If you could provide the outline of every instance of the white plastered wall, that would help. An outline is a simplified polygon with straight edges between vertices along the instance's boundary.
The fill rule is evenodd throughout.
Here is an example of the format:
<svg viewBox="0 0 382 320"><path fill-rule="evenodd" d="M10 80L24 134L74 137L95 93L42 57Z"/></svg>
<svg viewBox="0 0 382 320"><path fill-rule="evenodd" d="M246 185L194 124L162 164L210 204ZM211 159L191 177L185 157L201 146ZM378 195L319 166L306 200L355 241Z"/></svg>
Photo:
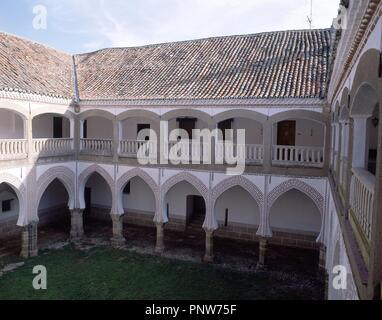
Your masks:
<svg viewBox="0 0 382 320"><path fill-rule="evenodd" d="M279 230L292 231L306 233L319 234L321 229L321 215L316 205L310 198L300 191L294 189L285 193L279 197L270 210L270 223L272 230Z"/></svg>
<svg viewBox="0 0 382 320"><path fill-rule="evenodd" d="M60 117L52 114L45 114L34 118L33 121L33 138L39 139L48 138L53 138L53 129L54 117ZM63 118L63 138L69 138L70 136L70 122L67 118Z"/></svg>
<svg viewBox="0 0 382 320"><path fill-rule="evenodd" d="M105 118L97 117L90 117L88 118L87 119L87 138L92 139L113 139L113 123L112 121Z"/></svg>
<svg viewBox="0 0 382 320"><path fill-rule="evenodd" d="M193 195L200 196L199 192L190 184L184 181L182 181L170 189L166 196L166 204L169 204L169 219L172 216L182 217L186 217L187 213L187 196Z"/></svg>
<svg viewBox="0 0 382 320"><path fill-rule="evenodd" d="M136 177L130 180L130 194L123 194L123 206L125 211L130 212L138 213L155 214L155 198L153 193L149 186L139 177Z"/></svg>
<svg viewBox="0 0 382 320"><path fill-rule="evenodd" d="M86 188L91 188L91 197L92 205L97 207L106 208L111 208L112 206L112 195L109 187L107 183L99 174L95 173L91 175L86 184Z"/></svg>
<svg viewBox="0 0 382 320"><path fill-rule="evenodd" d="M13 112L6 110L1 110L0 108L0 139L23 139L24 137L24 121L20 116Z"/></svg>
<svg viewBox="0 0 382 320"><path fill-rule="evenodd" d="M225 223L225 217L226 209L228 209L229 218L228 219L228 223L241 224L249 226L258 226L260 222L260 211L256 202L250 194L242 188L237 186L228 190L221 195L218 199L215 205L215 216L217 219L220 226Z"/></svg>

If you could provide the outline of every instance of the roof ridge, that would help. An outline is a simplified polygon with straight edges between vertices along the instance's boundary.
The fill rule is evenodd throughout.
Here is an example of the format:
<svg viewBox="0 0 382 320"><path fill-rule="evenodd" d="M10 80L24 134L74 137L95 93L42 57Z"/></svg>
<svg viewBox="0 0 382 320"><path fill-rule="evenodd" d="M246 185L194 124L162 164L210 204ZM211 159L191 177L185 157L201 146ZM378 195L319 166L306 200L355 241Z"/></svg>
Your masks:
<svg viewBox="0 0 382 320"><path fill-rule="evenodd" d="M318 32L331 31L331 28L320 28L316 29L296 29L273 31L266 31L257 33L239 34L218 36L214 36L185 40L171 41L154 43L143 45L137 46L133 46L107 47L93 51L76 54L73 56L83 56L100 52L110 50L138 49L143 49L162 45L177 44L210 40L218 39L237 38L243 38L247 37L256 36L268 35L292 32L296 33L297 32L301 33L306 32Z"/></svg>

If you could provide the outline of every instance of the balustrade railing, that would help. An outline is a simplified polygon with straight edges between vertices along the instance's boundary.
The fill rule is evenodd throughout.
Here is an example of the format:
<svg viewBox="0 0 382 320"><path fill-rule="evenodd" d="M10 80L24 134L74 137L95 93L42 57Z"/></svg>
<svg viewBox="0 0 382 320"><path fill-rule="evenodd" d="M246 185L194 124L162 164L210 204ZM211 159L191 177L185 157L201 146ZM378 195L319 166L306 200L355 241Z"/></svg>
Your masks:
<svg viewBox="0 0 382 320"><path fill-rule="evenodd" d="M221 143L217 143L215 148L216 152L216 158L221 159L235 158L240 157L240 159L245 159L246 164L253 164L262 163L264 158L264 149L263 145L246 144L246 145L242 144L236 145L238 144L228 145Z"/></svg>
<svg viewBox="0 0 382 320"><path fill-rule="evenodd" d="M300 166L323 167L324 165L324 147L291 146L281 146L277 145L273 147L273 163L280 165L296 165Z"/></svg>
<svg viewBox="0 0 382 320"><path fill-rule="evenodd" d="M375 176L363 169L357 168L352 168L352 174L350 196L350 204L352 213L355 220L358 226L362 232L365 239L370 243L371 239L372 221L372 216L374 203L375 181Z"/></svg>
<svg viewBox="0 0 382 320"><path fill-rule="evenodd" d="M25 139L4 139L0 140L0 160L13 160L22 159L27 157L27 140Z"/></svg>
<svg viewBox="0 0 382 320"><path fill-rule="evenodd" d="M139 156L143 156L153 158L157 155L157 143L153 141L133 140L121 140L119 144L119 155L123 157L133 158L137 158Z"/></svg>
<svg viewBox="0 0 382 320"><path fill-rule="evenodd" d="M33 139L33 153L42 156L48 156L65 155L70 154L74 152L74 142L72 138L53 139L49 138L50 139Z"/></svg>
<svg viewBox="0 0 382 320"><path fill-rule="evenodd" d="M108 156L112 155L113 151L113 140L109 139L81 139L80 148L82 154L99 155L104 155Z"/></svg>

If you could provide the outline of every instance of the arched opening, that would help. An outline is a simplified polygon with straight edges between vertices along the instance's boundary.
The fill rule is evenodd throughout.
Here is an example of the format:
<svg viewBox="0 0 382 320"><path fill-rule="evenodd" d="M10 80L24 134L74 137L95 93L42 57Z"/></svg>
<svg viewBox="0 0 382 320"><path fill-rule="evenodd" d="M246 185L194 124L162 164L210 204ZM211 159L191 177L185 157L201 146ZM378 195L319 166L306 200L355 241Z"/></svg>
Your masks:
<svg viewBox="0 0 382 320"><path fill-rule="evenodd" d="M114 134L113 121L107 118L99 116L91 116L82 120L80 128L81 130L81 152L87 154L106 155L111 156L113 149L113 142Z"/></svg>
<svg viewBox="0 0 382 320"><path fill-rule="evenodd" d="M171 246L180 247L191 247L202 253L204 250L204 233L202 227L204 220L205 220L206 208L205 200L198 190L190 183L186 181L181 181L169 189L164 198L164 209L168 219L167 229L178 232L173 233L167 232L165 237L167 244L171 243Z"/></svg>
<svg viewBox="0 0 382 320"><path fill-rule="evenodd" d="M21 245L21 228L17 227L17 223L19 216L20 206L18 196L13 187L6 183L1 183L0 186L0 252L0 258L9 255L15 255L19 254Z"/></svg>
<svg viewBox="0 0 382 320"><path fill-rule="evenodd" d="M25 119L17 113L7 109L0 109L0 160L6 160L26 158L27 154L27 144L26 140Z"/></svg>
<svg viewBox="0 0 382 320"><path fill-rule="evenodd" d="M112 206L112 193L109 185L105 179L97 172L95 172L89 176L85 184L84 191L85 208L83 217L84 219L84 230L86 235L93 236L92 235L106 237L109 239L112 233L112 223L110 214Z"/></svg>
<svg viewBox="0 0 382 320"><path fill-rule="evenodd" d="M214 211L215 216L218 222L219 228L215 233L214 245L217 259L233 259L230 257L238 257L241 262L247 259L249 264L256 264L258 260L258 251L254 249L253 241L257 241L257 233L260 222L260 209L258 203L247 190L240 186L234 186L220 195L215 204Z"/></svg>
<svg viewBox="0 0 382 320"><path fill-rule="evenodd" d="M38 205L38 216L39 220L38 229L38 237L39 249L43 250L54 242L59 241L65 241L69 239L71 225L70 212L68 207L69 195L67 190L64 185L59 179L56 179L51 182L42 195Z"/></svg>
<svg viewBox="0 0 382 320"><path fill-rule="evenodd" d="M247 164L256 163L262 163L263 159L263 145L264 141L263 132L263 125L258 121L254 120L250 118L238 117L223 120L217 123L217 128L222 131L222 141L232 141L235 146L233 152L235 157L241 150L245 150L246 162ZM244 130L245 143L238 140L238 130ZM229 135L230 130L232 130L233 135ZM219 148L217 150L223 150L223 148Z"/></svg>
<svg viewBox="0 0 382 320"><path fill-rule="evenodd" d="M120 148L119 152L121 156L124 156L132 158L136 157L139 149L143 143L150 140L154 141L159 139L160 127L160 122L153 119L142 116L143 117L130 117L125 119L120 122L120 135L121 139L120 144ZM153 130L156 134L156 138L150 134L149 130Z"/></svg>
<svg viewBox="0 0 382 320"><path fill-rule="evenodd" d="M42 114L33 118L32 123L32 130L34 139L64 139L71 138L71 129L70 120L62 115L52 114Z"/></svg>
<svg viewBox="0 0 382 320"><path fill-rule="evenodd" d="M353 120L353 168L363 169L375 175L376 169L379 122L379 105L377 92L371 85L364 83L358 89L354 99L350 114Z"/></svg>
<svg viewBox="0 0 382 320"><path fill-rule="evenodd" d="M270 210L270 225L275 238L282 238L286 244L293 246L311 248L315 247L315 243L320 233L322 220L320 212L313 200L304 193L296 189L292 189L280 196L273 205Z"/></svg>
<svg viewBox="0 0 382 320"><path fill-rule="evenodd" d="M128 181L122 188L121 193L123 208L125 214L124 219L124 235L128 243L131 243L135 241L139 241L141 245L145 245L147 242L147 246L152 247L155 245L155 235L156 235L153 221L156 209L156 199L153 191L147 183L140 177L136 176Z"/></svg>
<svg viewBox="0 0 382 320"><path fill-rule="evenodd" d="M25 129L24 125L25 121L20 115L7 109L0 109L0 139L25 139Z"/></svg>
<svg viewBox="0 0 382 320"><path fill-rule="evenodd" d="M324 163L325 140L326 132L325 124L315 120L295 118L287 118L273 124L273 163L277 165L302 165L316 167L323 167Z"/></svg>

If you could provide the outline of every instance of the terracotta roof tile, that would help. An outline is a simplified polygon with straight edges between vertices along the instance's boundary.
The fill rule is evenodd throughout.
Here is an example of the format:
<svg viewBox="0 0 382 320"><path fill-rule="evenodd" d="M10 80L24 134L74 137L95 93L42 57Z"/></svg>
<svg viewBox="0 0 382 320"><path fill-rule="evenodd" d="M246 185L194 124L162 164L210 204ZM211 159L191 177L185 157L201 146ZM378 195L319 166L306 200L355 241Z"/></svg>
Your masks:
<svg viewBox="0 0 382 320"><path fill-rule="evenodd" d="M73 89L72 84L72 56L36 43L11 35L0 32L0 90L13 91L51 96L62 98L71 98Z"/></svg>

